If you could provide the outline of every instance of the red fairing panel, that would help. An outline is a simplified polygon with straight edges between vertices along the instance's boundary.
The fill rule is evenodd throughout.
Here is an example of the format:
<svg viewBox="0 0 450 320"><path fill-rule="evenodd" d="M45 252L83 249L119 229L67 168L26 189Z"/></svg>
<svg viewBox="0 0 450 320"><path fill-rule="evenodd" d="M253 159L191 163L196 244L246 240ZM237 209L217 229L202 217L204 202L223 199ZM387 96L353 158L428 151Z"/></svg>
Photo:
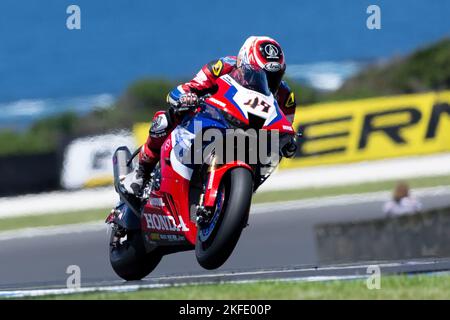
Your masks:
<svg viewBox="0 0 450 320"><path fill-rule="evenodd" d="M159 214L170 215L170 218L165 218L168 225L172 227L172 232L166 232L167 229L158 228L165 233L183 234L188 242L194 245L196 241L197 231L196 224L190 220L188 197L189 193L189 181L181 176L173 170L170 160L170 153L172 149L172 140L170 135L161 148L161 184L159 192L155 194L155 198L159 196L163 199L165 206L161 208L154 207L158 200L154 200L150 199L146 205L144 212ZM154 215L151 222L145 221L141 222L146 224L146 229L156 221ZM176 228L171 224L174 221Z"/></svg>
<svg viewBox="0 0 450 320"><path fill-rule="evenodd" d="M226 81L221 78L217 79L218 90L216 94L205 101L210 104L231 115L245 124L249 123L244 111L240 109L239 105L233 101L234 94L234 88ZM277 108L277 115L274 120L267 125L262 128L268 130L279 130L280 133L294 134L295 132L290 121L282 111L280 108Z"/></svg>
<svg viewBox="0 0 450 320"><path fill-rule="evenodd" d="M204 207L212 207L215 205L216 201L217 192L219 188L220 184L225 173L233 168L238 167L244 167L248 169L253 173L253 169L249 165L244 162L240 161L236 161L227 163L211 172L210 174L204 199Z"/></svg>

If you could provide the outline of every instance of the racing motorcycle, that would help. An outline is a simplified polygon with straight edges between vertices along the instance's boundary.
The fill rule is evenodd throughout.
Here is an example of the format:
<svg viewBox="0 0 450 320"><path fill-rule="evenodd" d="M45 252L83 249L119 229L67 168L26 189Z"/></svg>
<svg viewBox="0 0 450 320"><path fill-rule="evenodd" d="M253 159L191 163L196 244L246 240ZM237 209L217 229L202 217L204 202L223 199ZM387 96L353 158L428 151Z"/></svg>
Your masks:
<svg viewBox="0 0 450 320"><path fill-rule="evenodd" d="M114 181L115 188L121 200L105 220L111 227L109 254L112 267L118 276L126 280L138 280L149 274L167 254L194 249L198 263L206 269L217 269L228 259L236 245L243 229L248 225L250 207L253 194L275 169L279 161L279 149L296 134L290 123L283 114L269 89L265 72L250 66L242 66L217 80L218 92L202 99L195 111L185 117L166 139L161 148L160 159L138 197L126 193L120 183L124 176L133 170L139 149L132 154L126 147L119 147L113 155ZM241 158L236 156L234 143L228 143L233 151L232 159L220 159L217 144L221 136L226 143L243 137L258 142L244 147L245 153ZM268 145L265 160L248 161L260 149L261 139L255 139L264 133L266 137L265 141ZM208 130L214 130L215 138L209 140L204 137ZM275 137L278 142L274 151L270 148ZM187 161L201 154L200 161ZM226 140L231 135L235 135L233 139Z"/></svg>

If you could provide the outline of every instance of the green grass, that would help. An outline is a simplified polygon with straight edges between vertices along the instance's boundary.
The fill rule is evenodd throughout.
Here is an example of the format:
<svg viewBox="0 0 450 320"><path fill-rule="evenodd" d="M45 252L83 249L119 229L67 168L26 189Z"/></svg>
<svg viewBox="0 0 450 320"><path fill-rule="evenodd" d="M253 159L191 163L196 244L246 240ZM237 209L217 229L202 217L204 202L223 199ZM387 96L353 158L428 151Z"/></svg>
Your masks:
<svg viewBox="0 0 450 320"><path fill-rule="evenodd" d="M121 300L128 299L174 299L178 300L185 299L262 299L266 300L275 299L450 299L450 275L421 275L411 276L402 275L398 276L385 276L381 278L381 289L368 290L365 279L345 281L311 282L284 282L276 281L241 284L193 285L154 289L148 289L131 292L97 292L82 294L47 296L43 299L117 299Z"/></svg>
<svg viewBox="0 0 450 320"><path fill-rule="evenodd" d="M100 209L71 212L38 215L15 217L0 219L0 231L32 227L53 226L71 224L104 220L111 209Z"/></svg>
<svg viewBox="0 0 450 320"><path fill-rule="evenodd" d="M279 201L284 201L319 197L326 196L331 196L349 194L368 193L382 191L389 191L393 189L398 181L396 180L390 180L388 181L383 181L370 183L356 184L351 185L321 188L313 188L298 190L287 190L256 193L253 198L253 203L261 203ZM416 178L406 180L412 189L428 187L450 185L450 176L435 176L437 177Z"/></svg>
<svg viewBox="0 0 450 320"><path fill-rule="evenodd" d="M385 181L380 182L325 188L314 188L298 190L299 189L256 193L253 199L253 203L264 203L278 201L285 201L346 194L366 193L390 190L394 188L396 181ZM88 210L76 212L69 212L57 214L46 214L30 216L5 218L0 219L0 231L10 230L30 227L53 226L96 221L105 219L111 208ZM408 182L412 188L419 188L446 185L450 185L450 176L438 176L438 177L410 179Z"/></svg>

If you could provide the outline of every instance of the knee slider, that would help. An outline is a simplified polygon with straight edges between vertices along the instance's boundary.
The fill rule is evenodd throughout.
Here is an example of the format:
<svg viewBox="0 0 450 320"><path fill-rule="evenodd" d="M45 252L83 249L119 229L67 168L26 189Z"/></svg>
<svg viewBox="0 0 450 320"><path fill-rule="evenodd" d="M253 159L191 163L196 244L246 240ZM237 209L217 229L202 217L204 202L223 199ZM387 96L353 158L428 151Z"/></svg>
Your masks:
<svg viewBox="0 0 450 320"><path fill-rule="evenodd" d="M166 134L167 129L171 127L171 120L167 113L168 112L157 112L153 118L149 132L150 136L154 137L158 137L162 136Z"/></svg>

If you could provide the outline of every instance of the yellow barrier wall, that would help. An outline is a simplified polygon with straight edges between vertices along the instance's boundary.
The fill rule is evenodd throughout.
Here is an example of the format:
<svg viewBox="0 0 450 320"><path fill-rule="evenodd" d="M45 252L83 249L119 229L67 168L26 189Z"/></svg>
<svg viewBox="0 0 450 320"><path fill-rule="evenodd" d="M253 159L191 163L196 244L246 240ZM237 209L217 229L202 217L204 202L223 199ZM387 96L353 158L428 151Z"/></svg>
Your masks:
<svg viewBox="0 0 450 320"><path fill-rule="evenodd" d="M304 127L304 138L300 145L300 149L296 158L282 163L282 167L293 167L340 163L433 153L445 151L450 151L450 90L439 93L416 94L319 104L298 108L294 128Z"/></svg>
<svg viewBox="0 0 450 320"><path fill-rule="evenodd" d="M150 122L144 122L142 123L136 123L133 127L133 132L136 142L138 146L143 144L146 142L149 132L150 126Z"/></svg>

